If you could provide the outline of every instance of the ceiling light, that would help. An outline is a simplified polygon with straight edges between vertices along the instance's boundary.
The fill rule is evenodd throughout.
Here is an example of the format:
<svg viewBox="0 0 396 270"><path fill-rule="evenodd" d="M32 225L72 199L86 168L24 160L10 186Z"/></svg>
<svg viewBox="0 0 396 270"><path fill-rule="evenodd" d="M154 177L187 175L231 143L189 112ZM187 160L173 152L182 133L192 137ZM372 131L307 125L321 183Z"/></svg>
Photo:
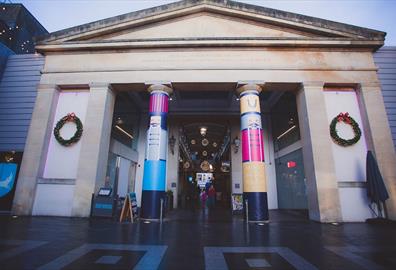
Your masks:
<svg viewBox="0 0 396 270"><path fill-rule="evenodd" d="M205 136L207 132L207 128L205 127L201 127L200 130L200 134L203 136Z"/></svg>
<svg viewBox="0 0 396 270"><path fill-rule="evenodd" d="M121 126L115 125L115 129L116 128L121 131L121 132L127 136L131 139L133 139L133 136L129 133L120 127Z"/></svg>
<svg viewBox="0 0 396 270"><path fill-rule="evenodd" d="M116 120L116 124L118 125L122 125L124 122L119 116Z"/></svg>
<svg viewBox="0 0 396 270"><path fill-rule="evenodd" d="M296 125L293 125L292 127L287 130L277 137L277 141L278 140L287 134L295 128L296 128Z"/></svg>

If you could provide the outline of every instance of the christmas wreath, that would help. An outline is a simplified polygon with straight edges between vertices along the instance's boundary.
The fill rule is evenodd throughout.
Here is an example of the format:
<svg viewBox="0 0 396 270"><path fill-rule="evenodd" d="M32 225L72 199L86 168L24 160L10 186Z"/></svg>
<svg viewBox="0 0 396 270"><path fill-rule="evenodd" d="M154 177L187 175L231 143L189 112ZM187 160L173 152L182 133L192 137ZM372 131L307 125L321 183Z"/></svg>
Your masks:
<svg viewBox="0 0 396 270"><path fill-rule="evenodd" d="M341 146L350 146L356 143L360 140L361 134L361 130L357 122L346 112L347 113L341 113L335 117L332 121L330 125L330 134L335 143L336 143ZM352 128L355 136L351 139L344 139L338 136L338 132L337 131L336 126L338 122L343 122L347 124L351 125Z"/></svg>
<svg viewBox="0 0 396 270"><path fill-rule="evenodd" d="M65 146L69 146L79 141L82 135L83 130L83 126L81 120L73 113L69 113L58 121L54 129L54 135L56 139L61 145ZM76 124L77 129L75 133L71 138L66 140L67 139L62 138L60 134L60 129L68 122L72 122Z"/></svg>

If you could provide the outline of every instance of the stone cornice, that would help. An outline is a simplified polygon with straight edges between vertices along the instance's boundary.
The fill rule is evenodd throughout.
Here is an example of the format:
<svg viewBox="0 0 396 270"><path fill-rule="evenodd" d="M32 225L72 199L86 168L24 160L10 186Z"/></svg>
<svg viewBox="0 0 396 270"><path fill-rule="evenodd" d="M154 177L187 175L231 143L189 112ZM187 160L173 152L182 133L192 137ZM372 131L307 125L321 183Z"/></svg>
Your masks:
<svg viewBox="0 0 396 270"><path fill-rule="evenodd" d="M166 48L211 47L267 47L294 48L298 47L309 48L368 48L375 50L384 45L383 41L377 40L368 40L337 38L315 38L303 39L285 38L281 39L277 38L253 38L221 38L217 39L203 38L165 39L151 39L107 41L73 42L67 42L58 44L50 43L42 43L36 46L36 50L41 53L50 52L73 51L98 50L136 49L137 48Z"/></svg>

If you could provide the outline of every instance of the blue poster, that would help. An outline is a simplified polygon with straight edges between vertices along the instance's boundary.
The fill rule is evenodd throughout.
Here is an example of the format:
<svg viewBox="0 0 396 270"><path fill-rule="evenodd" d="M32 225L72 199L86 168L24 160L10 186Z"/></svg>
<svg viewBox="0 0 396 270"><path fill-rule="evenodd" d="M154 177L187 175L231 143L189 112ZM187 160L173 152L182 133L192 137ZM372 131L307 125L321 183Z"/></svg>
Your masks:
<svg viewBox="0 0 396 270"><path fill-rule="evenodd" d="M14 185L17 168L17 164L13 163L0 163L0 197L3 197L7 195L12 189Z"/></svg>

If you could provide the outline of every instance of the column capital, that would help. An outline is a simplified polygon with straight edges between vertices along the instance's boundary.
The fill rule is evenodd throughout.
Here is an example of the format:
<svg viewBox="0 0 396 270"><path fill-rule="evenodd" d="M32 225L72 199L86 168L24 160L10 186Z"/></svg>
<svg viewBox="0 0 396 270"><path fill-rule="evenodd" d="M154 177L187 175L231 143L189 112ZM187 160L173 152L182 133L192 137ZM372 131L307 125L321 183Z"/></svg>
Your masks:
<svg viewBox="0 0 396 270"><path fill-rule="evenodd" d="M168 95L171 95L173 93L173 89L172 88L167 86L163 84L152 84L148 86L147 90L150 94L151 93L155 91L159 91L164 92Z"/></svg>
<svg viewBox="0 0 396 270"><path fill-rule="evenodd" d="M260 85L252 83L248 83L241 86L236 89L237 94L240 95L245 92L250 91L260 93L262 91L262 87Z"/></svg>

